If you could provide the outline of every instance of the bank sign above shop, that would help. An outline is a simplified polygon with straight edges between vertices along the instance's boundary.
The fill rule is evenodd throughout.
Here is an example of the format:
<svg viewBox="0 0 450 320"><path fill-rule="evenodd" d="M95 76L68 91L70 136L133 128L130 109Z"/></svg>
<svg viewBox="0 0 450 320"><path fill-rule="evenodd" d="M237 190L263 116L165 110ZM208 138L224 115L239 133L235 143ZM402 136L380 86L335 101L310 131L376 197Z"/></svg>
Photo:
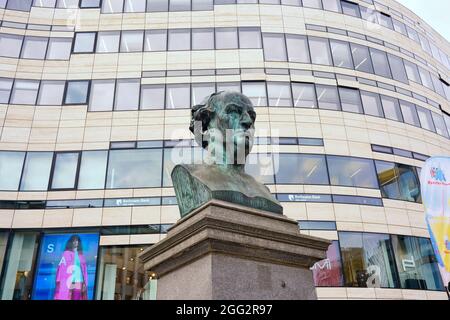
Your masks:
<svg viewBox="0 0 450 320"><path fill-rule="evenodd" d="M425 209L426 220L432 242L439 265L444 285L448 286L450 279L450 157L433 157L427 160L421 172L421 192Z"/></svg>

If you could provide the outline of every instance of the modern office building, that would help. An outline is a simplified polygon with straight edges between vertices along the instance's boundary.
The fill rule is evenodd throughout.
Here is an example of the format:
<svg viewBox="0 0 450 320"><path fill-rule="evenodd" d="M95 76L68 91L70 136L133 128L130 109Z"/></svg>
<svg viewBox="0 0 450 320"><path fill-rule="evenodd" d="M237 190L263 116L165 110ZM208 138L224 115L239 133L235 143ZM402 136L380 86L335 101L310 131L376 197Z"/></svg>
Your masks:
<svg viewBox="0 0 450 320"><path fill-rule="evenodd" d="M204 154L189 131L190 107L217 90L237 90L250 97L256 108L256 141L246 169L267 185L282 203L285 215L299 222L300 232L333 240L326 259L312 267L319 299L447 299L426 225L418 177L425 160L431 156L450 155L450 44L415 14L393 0L69 0L0 0L0 299L153 299L157 290L155 276L144 271L137 254L164 237L168 227L180 218L169 174L175 163L200 161ZM71 265L79 269L75 276L68 276ZM75 287L64 291L64 281Z"/></svg>

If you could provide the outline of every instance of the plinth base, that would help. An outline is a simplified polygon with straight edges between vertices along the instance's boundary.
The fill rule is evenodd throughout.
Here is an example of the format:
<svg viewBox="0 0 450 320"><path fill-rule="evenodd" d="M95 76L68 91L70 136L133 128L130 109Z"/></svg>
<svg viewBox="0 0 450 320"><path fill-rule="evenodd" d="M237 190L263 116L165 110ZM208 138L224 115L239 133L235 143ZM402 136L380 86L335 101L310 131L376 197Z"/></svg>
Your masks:
<svg viewBox="0 0 450 320"><path fill-rule="evenodd" d="M213 200L177 222L168 232L167 237L144 252L141 256L145 269L156 273L158 278L157 300L171 300L185 299L190 300L291 300L316 299L315 288L313 282L312 273L309 269L314 263L324 258L330 241L299 234L297 222L280 215L253 209L225 202Z"/></svg>

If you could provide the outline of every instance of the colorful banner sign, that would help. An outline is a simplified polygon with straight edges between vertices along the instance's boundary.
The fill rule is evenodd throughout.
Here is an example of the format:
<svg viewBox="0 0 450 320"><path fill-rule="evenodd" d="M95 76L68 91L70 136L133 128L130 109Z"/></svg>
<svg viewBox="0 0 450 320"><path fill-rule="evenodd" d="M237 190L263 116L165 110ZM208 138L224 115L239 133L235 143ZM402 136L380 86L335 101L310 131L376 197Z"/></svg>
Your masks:
<svg viewBox="0 0 450 320"><path fill-rule="evenodd" d="M426 220L432 242L441 272L444 285L447 286L450 280L450 158L446 157L433 157L427 160L421 172L421 191L423 203L425 208Z"/></svg>

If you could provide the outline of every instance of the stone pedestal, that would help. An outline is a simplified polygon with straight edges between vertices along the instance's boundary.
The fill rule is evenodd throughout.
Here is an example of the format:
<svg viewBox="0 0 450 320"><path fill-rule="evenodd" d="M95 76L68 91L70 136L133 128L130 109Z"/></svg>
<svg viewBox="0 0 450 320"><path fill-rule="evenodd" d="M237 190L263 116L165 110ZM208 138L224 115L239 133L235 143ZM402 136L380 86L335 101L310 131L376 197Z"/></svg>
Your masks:
<svg viewBox="0 0 450 320"><path fill-rule="evenodd" d="M221 201L213 200L186 216L169 229L167 237L142 253L140 257L145 265L145 269L156 273L158 280L157 300L171 300L185 299L200 300L287 300L316 299L312 273L309 269L315 262L325 258L330 241L299 234L297 222L281 215L253 209Z"/></svg>

